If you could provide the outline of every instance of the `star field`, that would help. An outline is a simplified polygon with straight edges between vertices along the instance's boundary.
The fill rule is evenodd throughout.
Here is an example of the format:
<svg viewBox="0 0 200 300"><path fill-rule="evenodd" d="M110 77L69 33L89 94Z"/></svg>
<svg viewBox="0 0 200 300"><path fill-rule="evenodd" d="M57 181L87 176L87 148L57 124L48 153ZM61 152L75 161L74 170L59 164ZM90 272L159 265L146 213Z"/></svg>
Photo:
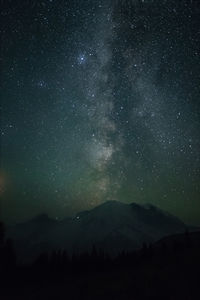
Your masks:
<svg viewBox="0 0 200 300"><path fill-rule="evenodd" d="M0 191L2 197L2 216L8 223L29 218L41 212L46 212L53 217L62 218L84 209L89 209L107 200L114 199L124 202L151 203L176 215L191 224L199 224L200 214L199 194L200 164L200 99L200 24L199 20L200 8L198 1L150 0L98 1L94 0L76 1L14 1L3 1L1 16L3 25L1 31L3 44L1 54L2 68L1 151Z"/></svg>

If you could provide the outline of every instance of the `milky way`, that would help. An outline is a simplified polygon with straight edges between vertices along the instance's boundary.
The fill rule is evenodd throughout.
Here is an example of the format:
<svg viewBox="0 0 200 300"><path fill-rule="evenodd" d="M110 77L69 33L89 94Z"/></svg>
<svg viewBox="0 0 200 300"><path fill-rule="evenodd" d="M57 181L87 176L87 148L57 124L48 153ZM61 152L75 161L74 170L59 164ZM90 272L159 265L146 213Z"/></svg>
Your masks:
<svg viewBox="0 0 200 300"><path fill-rule="evenodd" d="M200 64L199 60L200 38L200 27L199 20L200 6L198 1L149 0L100 1L66 1L11 1L3 3L2 56L3 65L1 125L1 182L3 182L2 217L9 222L27 219L44 211L54 217L62 218L84 209L89 209L105 201L113 199L128 203L133 201L141 204L150 202L180 217L186 222L198 224L200 215L199 196L200 161L199 152L200 109L199 100Z"/></svg>
<svg viewBox="0 0 200 300"><path fill-rule="evenodd" d="M91 166L98 175L96 179L91 179L92 187L92 197L95 204L110 199L114 199L119 184L118 180L108 172L109 166L114 163L114 154L121 151L121 144L118 138L113 139L113 136L116 132L116 121L110 117L114 111L114 83L112 78L113 74L111 67L113 53L112 52L112 46L114 25L111 11L109 6L107 9L99 13L99 23L96 27L96 33L92 43L92 48L94 52L84 64L88 64L88 75L84 87L86 92L88 121L90 122L92 130L85 149ZM85 70L83 70L83 78L85 75ZM115 188L113 188L113 184L115 184Z"/></svg>

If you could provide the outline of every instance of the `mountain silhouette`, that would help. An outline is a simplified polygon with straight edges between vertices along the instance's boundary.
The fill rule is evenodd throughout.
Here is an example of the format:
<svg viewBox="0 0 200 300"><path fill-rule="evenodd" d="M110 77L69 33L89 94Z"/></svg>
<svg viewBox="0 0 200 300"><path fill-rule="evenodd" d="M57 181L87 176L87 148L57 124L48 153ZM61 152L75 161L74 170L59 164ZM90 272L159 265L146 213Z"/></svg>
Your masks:
<svg viewBox="0 0 200 300"><path fill-rule="evenodd" d="M93 245L113 255L117 254L123 250L131 250L140 248L143 243L152 243L168 235L184 232L187 227L182 221L170 214L152 205L141 205L134 203L126 204L116 201L108 201L90 210L81 212L73 218L67 218L60 221L49 218L46 214L40 215L29 221L9 227L8 234L14 241L18 257L24 261L36 258L42 251L50 251L58 249L67 249L69 254L82 252L91 250Z"/></svg>

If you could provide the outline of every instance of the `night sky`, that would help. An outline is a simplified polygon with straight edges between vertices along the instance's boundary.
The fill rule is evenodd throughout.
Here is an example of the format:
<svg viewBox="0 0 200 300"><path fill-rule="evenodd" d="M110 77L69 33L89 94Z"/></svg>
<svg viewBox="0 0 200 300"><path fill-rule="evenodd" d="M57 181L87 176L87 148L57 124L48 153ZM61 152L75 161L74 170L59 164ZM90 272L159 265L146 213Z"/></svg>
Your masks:
<svg viewBox="0 0 200 300"><path fill-rule="evenodd" d="M189 224L200 224L200 57L200 2L193 0L124 0L118 1L104 0L37 0L2 0L2 22L1 31L2 37L1 60L2 69L1 116L1 166L0 173L1 217L7 222L17 222L29 219L40 213L44 212L59 219L90 208L112 199L124 202L151 203L176 215Z"/></svg>

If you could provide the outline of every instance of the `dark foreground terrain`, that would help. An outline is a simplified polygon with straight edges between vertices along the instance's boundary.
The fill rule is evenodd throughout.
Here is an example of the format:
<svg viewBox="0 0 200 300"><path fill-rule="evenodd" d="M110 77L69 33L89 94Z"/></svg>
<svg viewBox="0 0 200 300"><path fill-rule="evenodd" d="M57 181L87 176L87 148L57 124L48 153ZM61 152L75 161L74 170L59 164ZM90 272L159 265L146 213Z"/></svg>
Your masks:
<svg viewBox="0 0 200 300"><path fill-rule="evenodd" d="M171 236L163 239L152 245L143 245L142 249L138 251L126 253L121 253L118 257L111 259L102 252L93 247L91 253L86 253L79 256L68 257L66 251L59 251L49 254L43 253L32 265L26 266L14 266L14 254L11 250L11 246L7 245L7 250L3 260L3 250L1 256L1 266L0 299L18 299L22 300L43 299L130 299L180 299L184 300L195 299L200 299L200 232L195 232Z"/></svg>

